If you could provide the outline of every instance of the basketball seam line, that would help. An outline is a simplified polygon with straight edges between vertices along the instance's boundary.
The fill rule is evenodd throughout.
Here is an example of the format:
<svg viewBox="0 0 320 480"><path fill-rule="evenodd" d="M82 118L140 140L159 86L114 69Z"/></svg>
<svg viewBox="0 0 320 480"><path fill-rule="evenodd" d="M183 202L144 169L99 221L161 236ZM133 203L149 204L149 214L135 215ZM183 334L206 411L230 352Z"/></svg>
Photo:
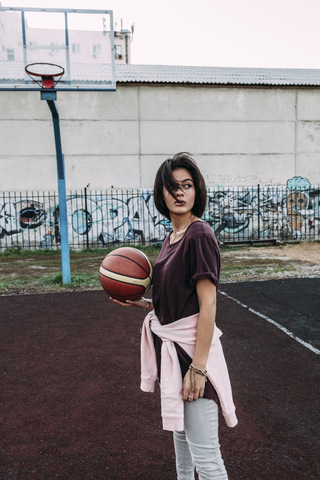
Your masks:
<svg viewBox="0 0 320 480"><path fill-rule="evenodd" d="M143 289L147 288L142 284L133 284L129 282L125 281L123 281L120 283L127 285L129 285L135 287L142 287ZM113 278L103 274L101 274L103 277L114 281L116 281L114 282L118 281Z"/></svg>
<svg viewBox="0 0 320 480"><path fill-rule="evenodd" d="M131 261L137 265L146 273L149 278L153 268L151 263L149 259L146 257L141 255L147 262L149 265L150 269L150 273L148 273L142 265L141 265L136 261L124 255L119 254L110 252L112 253L108 255L111 257L119 257L124 258L130 261Z"/></svg>
<svg viewBox="0 0 320 480"><path fill-rule="evenodd" d="M104 267L100 267L100 271L99 272L103 277L108 278L112 280L114 280L114 278L103 272L110 272L111 275L112 273L120 277L127 278L129 279L130 278L133 280L141 281L145 281L149 279L151 282L151 278L148 274L148 276L143 278L131 277L128 275L127 275L113 271ZM105 271L101 271L101 268L105 269L103 270ZM131 282L126 282L129 283Z"/></svg>

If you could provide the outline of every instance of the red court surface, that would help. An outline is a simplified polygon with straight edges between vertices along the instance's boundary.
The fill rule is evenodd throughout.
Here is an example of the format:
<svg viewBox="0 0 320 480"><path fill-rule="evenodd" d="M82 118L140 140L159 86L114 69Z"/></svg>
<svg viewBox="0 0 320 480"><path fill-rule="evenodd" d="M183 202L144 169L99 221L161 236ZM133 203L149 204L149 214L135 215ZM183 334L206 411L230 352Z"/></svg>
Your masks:
<svg viewBox="0 0 320 480"><path fill-rule="evenodd" d="M171 432L162 431L158 390L155 394L142 393L139 388L140 374L140 328L145 313L139 309L121 308L111 302L103 291L0 297L1 349L1 401L0 478L6 480L90 480L172 480L176 478ZM223 455L230 480L314 480L320 478L319 396L320 374L319 356L262 318L224 295L219 293L217 323L223 332L222 342L229 367L239 423L233 430L227 427L221 417L220 436ZM234 285L230 296L236 297L240 290ZM279 288L275 282L268 282L274 284L274 294Z"/></svg>

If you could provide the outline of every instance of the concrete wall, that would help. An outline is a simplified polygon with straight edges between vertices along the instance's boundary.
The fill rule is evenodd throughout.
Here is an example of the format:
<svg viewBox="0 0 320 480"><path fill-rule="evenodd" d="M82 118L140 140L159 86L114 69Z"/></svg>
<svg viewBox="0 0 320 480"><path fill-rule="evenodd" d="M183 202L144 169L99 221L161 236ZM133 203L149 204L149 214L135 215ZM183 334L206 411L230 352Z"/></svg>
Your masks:
<svg viewBox="0 0 320 480"><path fill-rule="evenodd" d="M178 151L187 151L193 154L203 172L209 186L247 185L262 184L279 185L296 176L307 178L313 184L320 184L320 89L220 87L119 84L116 92L59 92L57 98L61 124L62 145L65 158L67 189L82 188L90 183L90 188L139 188L152 186L156 170L162 161ZM45 101L41 101L39 92L0 92L0 165L1 171L0 190L22 191L56 189L57 182L54 138L50 111Z"/></svg>

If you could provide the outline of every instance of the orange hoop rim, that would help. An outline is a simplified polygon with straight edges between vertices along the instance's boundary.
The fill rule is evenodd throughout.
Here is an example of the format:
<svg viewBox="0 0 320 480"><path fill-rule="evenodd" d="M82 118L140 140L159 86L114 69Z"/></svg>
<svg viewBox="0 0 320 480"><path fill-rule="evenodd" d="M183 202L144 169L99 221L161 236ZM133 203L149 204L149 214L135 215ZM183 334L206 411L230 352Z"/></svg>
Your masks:
<svg viewBox="0 0 320 480"><path fill-rule="evenodd" d="M54 88L56 84L60 81L66 70L61 66L56 64L44 62L35 62L29 64L25 66L25 70L29 77L41 87L44 88ZM33 68L31 67L40 66L40 69ZM48 86L47 85L51 81L52 85ZM50 68L44 68L48 66ZM41 81L39 80L41 77ZM55 70L58 69L58 71Z"/></svg>

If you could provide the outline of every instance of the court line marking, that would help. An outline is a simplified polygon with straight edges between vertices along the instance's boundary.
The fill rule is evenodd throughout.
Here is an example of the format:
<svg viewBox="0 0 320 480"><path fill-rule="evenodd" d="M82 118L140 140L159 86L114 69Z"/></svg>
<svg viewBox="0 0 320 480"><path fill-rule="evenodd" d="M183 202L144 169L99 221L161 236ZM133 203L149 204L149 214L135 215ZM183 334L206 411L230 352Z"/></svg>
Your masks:
<svg viewBox="0 0 320 480"><path fill-rule="evenodd" d="M244 308L267 321L298 342L313 352L313 353L320 354L320 350L316 348L307 342L304 341L295 335L293 333L283 326L270 318L259 312L251 308L245 304L241 302L235 298L220 290L219 289L219 293L220 293L228 298L232 300Z"/></svg>

